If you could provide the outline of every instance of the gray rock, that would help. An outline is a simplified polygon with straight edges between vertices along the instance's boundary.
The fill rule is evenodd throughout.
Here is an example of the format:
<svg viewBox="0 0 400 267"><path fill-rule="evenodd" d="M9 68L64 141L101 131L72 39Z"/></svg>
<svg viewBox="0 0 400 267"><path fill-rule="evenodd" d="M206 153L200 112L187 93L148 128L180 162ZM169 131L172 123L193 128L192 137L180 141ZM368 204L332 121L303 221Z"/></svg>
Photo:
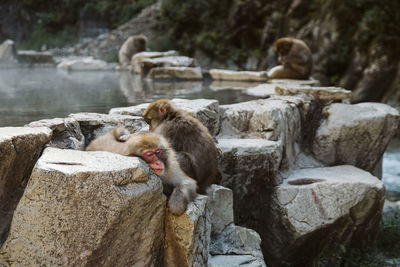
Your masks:
<svg viewBox="0 0 400 267"><path fill-rule="evenodd" d="M257 72L255 71L236 71L221 69L210 69L209 73L210 73L211 78L214 80L226 80L247 81L267 81L267 73L264 71Z"/></svg>
<svg viewBox="0 0 400 267"><path fill-rule="evenodd" d="M250 88L246 90L246 94L259 97L267 97L275 94L275 90L276 84L273 84L266 83Z"/></svg>
<svg viewBox="0 0 400 267"><path fill-rule="evenodd" d="M253 88L258 83L254 82L240 81L218 80L213 80L209 86L210 89L214 91L233 90L242 90L244 91L249 88Z"/></svg>
<svg viewBox="0 0 400 267"><path fill-rule="evenodd" d="M5 40L0 46L0 62L1 64L8 63L17 63L16 52L16 50L14 42L11 40Z"/></svg>
<svg viewBox="0 0 400 267"><path fill-rule="evenodd" d="M15 209L24 191L29 179L32 170L44 147L50 141L51 135L51 130L46 127L28 128L30 127L2 127L0 130L0 219L0 243L1 245L7 236L12 217Z"/></svg>
<svg viewBox="0 0 400 267"><path fill-rule="evenodd" d="M81 71L108 70L114 69L117 66L113 64L111 65L107 64L104 60L95 59L91 57L83 57L81 58L68 58L61 61L57 66L57 68L67 70Z"/></svg>
<svg viewBox="0 0 400 267"><path fill-rule="evenodd" d="M352 166L345 165L333 167L302 169L294 171L283 183L274 189L270 206L268 208L269 221L264 225L264 230L261 234L264 241L264 255L272 265L278 265L284 262L289 264L306 266L315 256L323 251L336 249L338 244L353 245L374 240L381 217L385 191L383 183L369 173ZM314 249L304 249L310 246Z"/></svg>
<svg viewBox="0 0 400 267"><path fill-rule="evenodd" d="M248 255L218 255L210 258L208 265L210 267L266 267L265 263L261 261L255 257Z"/></svg>
<svg viewBox="0 0 400 267"><path fill-rule="evenodd" d="M211 229L211 233L212 237L222 233L225 228L234 223L233 210L233 195L232 190L222 186L213 184L207 190L207 195L209 196L210 202L209 207L210 205Z"/></svg>
<svg viewBox="0 0 400 267"><path fill-rule="evenodd" d="M172 79L193 80L202 80L203 78L201 68L185 67L154 67L156 68L151 68L151 69L148 75L148 78L155 79Z"/></svg>
<svg viewBox="0 0 400 267"><path fill-rule="evenodd" d="M50 52L35 51L29 50L19 50L17 53L18 59L20 63L23 63L31 65L36 64L47 64L54 65L55 63L52 53Z"/></svg>
<svg viewBox="0 0 400 267"><path fill-rule="evenodd" d="M144 76L144 73L142 73L143 64L142 63L144 60L161 57L176 56L179 54L175 51L171 50L172 51L162 52L141 52L134 55L131 60L132 72L139 74L143 74Z"/></svg>
<svg viewBox="0 0 400 267"><path fill-rule="evenodd" d="M294 86L290 84L286 85L277 85L275 88L275 94L280 95L290 95L305 94L312 95L315 99L320 100L338 100L351 99L352 95L351 91L338 87L327 87L301 86Z"/></svg>
<svg viewBox="0 0 400 267"><path fill-rule="evenodd" d="M126 157L106 152L88 152L50 148L46 148L33 170L29 183L13 217L10 235L0 250L0 263L13 265L28 266L34 264L49 266L62 265L80 265L84 266L95 265L108 266L112 265L125 266L159 266L163 248L165 205L165 198L162 194L161 180L155 176L148 176L148 167L136 157Z"/></svg>
<svg viewBox="0 0 400 267"><path fill-rule="evenodd" d="M354 105L338 104L333 104L324 108L323 113L324 118L320 126L317 130L313 143L312 148L313 153L317 159L324 163L329 165L346 164L350 164L365 170L372 171L382 156L389 142L396 132L399 120L399 112L395 109L387 105L378 103L363 103Z"/></svg>

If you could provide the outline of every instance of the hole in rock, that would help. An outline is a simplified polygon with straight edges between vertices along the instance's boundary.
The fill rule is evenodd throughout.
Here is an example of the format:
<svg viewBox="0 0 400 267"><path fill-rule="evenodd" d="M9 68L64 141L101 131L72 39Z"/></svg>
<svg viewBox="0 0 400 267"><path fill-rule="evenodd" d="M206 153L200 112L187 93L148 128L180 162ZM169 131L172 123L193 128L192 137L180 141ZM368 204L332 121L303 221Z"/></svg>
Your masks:
<svg viewBox="0 0 400 267"><path fill-rule="evenodd" d="M298 179L289 181L287 182L291 185L307 185L315 183L322 182L325 180L323 179L307 178L300 178L302 179Z"/></svg>

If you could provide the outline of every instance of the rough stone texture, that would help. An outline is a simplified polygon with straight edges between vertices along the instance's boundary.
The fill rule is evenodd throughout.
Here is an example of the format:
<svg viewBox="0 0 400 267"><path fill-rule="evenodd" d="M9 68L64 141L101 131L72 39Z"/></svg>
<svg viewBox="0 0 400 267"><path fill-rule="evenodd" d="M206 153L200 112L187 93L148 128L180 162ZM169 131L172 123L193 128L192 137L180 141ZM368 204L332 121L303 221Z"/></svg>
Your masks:
<svg viewBox="0 0 400 267"><path fill-rule="evenodd" d="M175 216L169 213L166 214L165 226L166 230L165 245L164 266L174 266L178 267L193 266L207 266L209 251L211 225L208 204L208 200L206 196L198 195L194 202L190 203L185 213L181 216Z"/></svg>
<svg viewBox="0 0 400 267"><path fill-rule="evenodd" d="M339 244L354 246L362 246L368 241L373 241L381 218L385 191L383 183L369 173L352 166L346 165L333 167L304 169L297 170L280 185L274 189L271 204L269 208L269 221L264 225L265 229L262 235L264 255L271 266L281 266L286 264L300 266L307 266L316 254L324 250L334 249Z"/></svg>
<svg viewBox="0 0 400 267"><path fill-rule="evenodd" d="M80 127L79 122L72 118L56 118L52 119L46 119L32 122L25 126L32 127L49 127L52 131L52 138L49 144L51 146L60 148L64 149L68 149L83 150L85 146L85 138L81 131Z"/></svg>
<svg viewBox="0 0 400 267"><path fill-rule="evenodd" d="M207 191L210 201L211 225L211 238L210 255L250 255L258 259L258 262L264 263L263 256L260 245L261 239L259 235L253 230L234 225L233 216L233 195L232 190L218 185L212 185Z"/></svg>
<svg viewBox="0 0 400 267"><path fill-rule="evenodd" d="M155 176L148 176L148 167L136 157L126 157L106 152L88 152L50 148L46 149L33 170L29 183L13 217L10 235L0 251L0 263L18 266L30 266L34 265L51 266L159 266L162 253L165 198L162 194L161 180Z"/></svg>
<svg viewBox="0 0 400 267"><path fill-rule="evenodd" d="M143 65L142 64L144 60L161 57L165 57L176 56L179 54L175 51L171 50L172 51L162 52L144 52L138 53L133 56L131 60L132 72L139 74L145 75L146 74L142 72Z"/></svg>
<svg viewBox="0 0 400 267"><path fill-rule="evenodd" d="M109 114L89 113L75 113L68 116L79 123L82 133L85 137L85 145L95 138L108 132L112 129L121 125L127 128L131 133L135 132L148 130L148 127L143 118L143 117L125 115L115 114L107 115Z"/></svg>
<svg viewBox="0 0 400 267"><path fill-rule="evenodd" d="M176 105L177 108L182 109L188 112L197 118L209 129L210 133L214 136L218 133L220 124L219 111L219 104L217 100L199 99L194 100L180 99L171 99ZM109 114L113 116L118 115L122 115L141 116L148 105L148 103L124 108L114 108L110 110Z"/></svg>
<svg viewBox="0 0 400 267"><path fill-rule="evenodd" d="M0 63L17 63L16 52L16 50L14 42L11 40L5 40L0 46Z"/></svg>
<svg viewBox="0 0 400 267"><path fill-rule="evenodd" d="M57 68L67 70L85 71L102 70L109 70L113 69L117 66L113 64L107 64L105 61L97 59L93 59L92 57L85 57L83 58L68 58L61 61L62 62L57 65Z"/></svg>
<svg viewBox="0 0 400 267"><path fill-rule="evenodd" d="M209 86L210 89L214 91L233 90L241 90L245 91L246 89L251 88L258 84L259 84L259 82L239 81L219 80L212 80Z"/></svg>
<svg viewBox="0 0 400 267"><path fill-rule="evenodd" d="M254 71L234 71L222 69L211 69L209 72L212 79L217 80L228 80L249 81L267 81L267 75L265 71L256 72Z"/></svg>
<svg viewBox="0 0 400 267"><path fill-rule="evenodd" d="M177 79L198 80L202 80L203 78L201 68L185 67L156 67L151 69L148 75L149 78L154 79Z"/></svg>
<svg viewBox="0 0 400 267"><path fill-rule="evenodd" d="M255 257L248 255L217 255L219 256L214 256L210 258L208 265L210 267L262 267L266 266L264 262L261 261Z"/></svg>
<svg viewBox="0 0 400 267"><path fill-rule="evenodd" d="M50 142L51 134L51 129L44 127L33 128L23 127L2 127L0 130L0 219L0 246L7 236L11 220L15 209L23 193L32 170L46 143Z"/></svg>
<svg viewBox="0 0 400 267"><path fill-rule="evenodd" d="M275 93L278 95L288 95L307 94L312 96L319 100L338 100L351 99L352 95L351 91L338 87L320 87L306 86L302 86L284 85L286 86L277 85L275 88Z"/></svg>
<svg viewBox="0 0 400 267"><path fill-rule="evenodd" d="M320 86L320 82L319 81L312 78L311 78L307 80L287 79L270 79L269 78L268 83L279 85L281 85L302 86Z"/></svg>
<svg viewBox="0 0 400 267"><path fill-rule="evenodd" d="M236 224L251 228L259 233L264 227L263 222L267 219L264 214L269 204L269 189L274 183L274 178L277 174L280 164L282 156L279 144L280 143L261 139L218 139L217 148L221 150L220 162L220 168L222 176L221 185L232 189L234 197L234 216Z"/></svg>
<svg viewBox="0 0 400 267"><path fill-rule="evenodd" d="M317 159L324 163L329 165L346 164L350 164L365 170L372 171L381 158L389 142L394 135L397 129L399 121L399 112L390 106L378 103L362 103L354 105L338 104L333 104L324 108L323 115L325 118L322 122L316 133L312 148L313 153Z"/></svg>

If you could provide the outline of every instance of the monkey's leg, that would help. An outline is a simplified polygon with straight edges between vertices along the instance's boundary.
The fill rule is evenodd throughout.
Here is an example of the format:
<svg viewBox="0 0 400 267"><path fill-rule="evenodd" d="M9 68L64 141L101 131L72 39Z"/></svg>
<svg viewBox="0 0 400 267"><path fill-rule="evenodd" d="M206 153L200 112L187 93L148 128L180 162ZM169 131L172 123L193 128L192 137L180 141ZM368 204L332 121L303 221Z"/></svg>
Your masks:
<svg viewBox="0 0 400 267"><path fill-rule="evenodd" d="M285 68L281 65L278 65L270 70L268 73L268 78L273 79L304 79L303 75L291 69Z"/></svg>

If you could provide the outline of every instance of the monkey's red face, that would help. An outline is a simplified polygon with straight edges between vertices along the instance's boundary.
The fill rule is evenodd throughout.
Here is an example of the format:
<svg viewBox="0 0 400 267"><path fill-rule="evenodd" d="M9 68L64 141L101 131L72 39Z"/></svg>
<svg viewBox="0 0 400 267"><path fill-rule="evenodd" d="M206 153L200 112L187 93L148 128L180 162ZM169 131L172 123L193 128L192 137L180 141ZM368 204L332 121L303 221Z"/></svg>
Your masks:
<svg viewBox="0 0 400 267"><path fill-rule="evenodd" d="M161 175L164 173L165 167L165 166L162 160L163 150L160 148L156 148L158 149L147 149L142 151L142 156L143 158L149 165L157 175Z"/></svg>

